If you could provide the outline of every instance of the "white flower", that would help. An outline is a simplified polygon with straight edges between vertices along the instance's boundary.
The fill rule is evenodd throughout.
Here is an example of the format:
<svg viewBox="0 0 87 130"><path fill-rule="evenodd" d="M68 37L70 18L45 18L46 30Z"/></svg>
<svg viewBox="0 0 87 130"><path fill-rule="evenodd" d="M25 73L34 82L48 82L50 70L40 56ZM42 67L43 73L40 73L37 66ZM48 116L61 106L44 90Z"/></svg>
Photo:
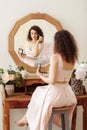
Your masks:
<svg viewBox="0 0 87 130"><path fill-rule="evenodd" d="M6 85L7 82L15 80L15 76L13 74L9 74L6 72L2 74L2 79L3 83L5 83Z"/></svg>
<svg viewBox="0 0 87 130"><path fill-rule="evenodd" d="M87 64L86 63L82 63L78 65L75 72L75 78L78 80L85 80L87 72Z"/></svg>
<svg viewBox="0 0 87 130"><path fill-rule="evenodd" d="M19 73L21 73L23 78L27 78L29 75L29 73L25 70L21 70L21 72Z"/></svg>
<svg viewBox="0 0 87 130"><path fill-rule="evenodd" d="M85 63L81 63L79 66L79 67L85 69L83 70L87 71L87 64Z"/></svg>
<svg viewBox="0 0 87 130"><path fill-rule="evenodd" d="M9 75L6 71L6 73L2 74L2 77L3 83L7 83L9 80Z"/></svg>
<svg viewBox="0 0 87 130"><path fill-rule="evenodd" d="M10 67L6 72L2 73L0 81L0 83L7 84L15 84L17 86L21 86L22 82L23 84L23 79L27 78L28 76L29 78L29 72L28 72L21 66L16 67L16 68L14 71L11 67L10 65Z"/></svg>

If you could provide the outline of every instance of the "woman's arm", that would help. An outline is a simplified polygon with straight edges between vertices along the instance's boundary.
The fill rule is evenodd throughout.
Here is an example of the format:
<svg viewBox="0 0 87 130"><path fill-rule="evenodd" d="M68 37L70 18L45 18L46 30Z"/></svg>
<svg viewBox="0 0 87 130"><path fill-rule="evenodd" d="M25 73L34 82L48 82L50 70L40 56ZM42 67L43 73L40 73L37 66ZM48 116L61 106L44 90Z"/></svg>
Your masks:
<svg viewBox="0 0 87 130"><path fill-rule="evenodd" d="M30 53L30 50L29 50L29 42L26 42L24 46L24 49L22 54L19 54L20 57L23 58L27 59L27 60L37 60L37 57L33 56L33 51L32 54ZM32 55L32 56L29 56L29 55ZM30 54L29 54L30 53Z"/></svg>
<svg viewBox="0 0 87 130"><path fill-rule="evenodd" d="M58 71L58 55L57 54L53 54L51 57L50 62L50 72L48 77L43 76L43 74L37 71L37 75L45 82L49 84L54 84L56 82Z"/></svg>
<svg viewBox="0 0 87 130"><path fill-rule="evenodd" d="M37 60L37 57L30 57L25 54L21 54L23 55L18 55L22 58L24 58L28 60Z"/></svg>
<svg viewBox="0 0 87 130"><path fill-rule="evenodd" d="M35 46L34 47L33 53L34 57L38 56L41 52L43 50L44 44L42 43L36 42Z"/></svg>
<svg viewBox="0 0 87 130"><path fill-rule="evenodd" d="M34 52L34 57L38 56L41 52L42 51L44 46L43 41L43 37L41 36L39 36L39 38L36 43L34 49L33 54Z"/></svg>

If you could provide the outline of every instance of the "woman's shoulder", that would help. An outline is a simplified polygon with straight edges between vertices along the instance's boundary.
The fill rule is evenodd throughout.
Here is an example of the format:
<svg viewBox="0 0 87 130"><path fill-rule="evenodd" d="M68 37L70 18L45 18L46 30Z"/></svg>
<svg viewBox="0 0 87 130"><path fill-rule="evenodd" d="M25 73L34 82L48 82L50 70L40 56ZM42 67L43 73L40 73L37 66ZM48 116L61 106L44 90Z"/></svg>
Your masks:
<svg viewBox="0 0 87 130"><path fill-rule="evenodd" d="M57 58L57 60L59 56L60 58L60 55L59 54L55 54L55 53L51 55L51 58Z"/></svg>
<svg viewBox="0 0 87 130"><path fill-rule="evenodd" d="M58 62L59 56L61 55L57 54L52 54L50 59L52 60L50 61Z"/></svg>
<svg viewBox="0 0 87 130"><path fill-rule="evenodd" d="M25 45L28 45L29 42L27 41L26 40Z"/></svg>

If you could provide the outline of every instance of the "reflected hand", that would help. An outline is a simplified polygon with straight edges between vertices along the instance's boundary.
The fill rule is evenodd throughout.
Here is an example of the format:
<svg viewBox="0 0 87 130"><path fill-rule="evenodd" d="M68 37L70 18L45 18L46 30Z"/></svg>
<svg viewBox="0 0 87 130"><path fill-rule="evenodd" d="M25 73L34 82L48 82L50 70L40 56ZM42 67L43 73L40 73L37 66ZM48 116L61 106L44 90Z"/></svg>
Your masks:
<svg viewBox="0 0 87 130"><path fill-rule="evenodd" d="M20 54L18 55L22 58L26 58L26 54Z"/></svg>
<svg viewBox="0 0 87 130"><path fill-rule="evenodd" d="M41 36L38 37L40 38L36 41L39 43L41 43L43 41L43 37Z"/></svg>

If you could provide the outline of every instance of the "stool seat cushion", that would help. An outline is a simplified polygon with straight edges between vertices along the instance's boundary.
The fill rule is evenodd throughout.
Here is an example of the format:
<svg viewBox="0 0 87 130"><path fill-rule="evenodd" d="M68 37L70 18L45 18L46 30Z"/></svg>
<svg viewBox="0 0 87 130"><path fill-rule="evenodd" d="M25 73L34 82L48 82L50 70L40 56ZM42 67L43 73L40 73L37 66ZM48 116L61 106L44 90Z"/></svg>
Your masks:
<svg viewBox="0 0 87 130"><path fill-rule="evenodd" d="M66 106L62 107L54 107L53 110L57 110L55 111L60 110L62 111L63 110L68 110L72 108L72 106Z"/></svg>

